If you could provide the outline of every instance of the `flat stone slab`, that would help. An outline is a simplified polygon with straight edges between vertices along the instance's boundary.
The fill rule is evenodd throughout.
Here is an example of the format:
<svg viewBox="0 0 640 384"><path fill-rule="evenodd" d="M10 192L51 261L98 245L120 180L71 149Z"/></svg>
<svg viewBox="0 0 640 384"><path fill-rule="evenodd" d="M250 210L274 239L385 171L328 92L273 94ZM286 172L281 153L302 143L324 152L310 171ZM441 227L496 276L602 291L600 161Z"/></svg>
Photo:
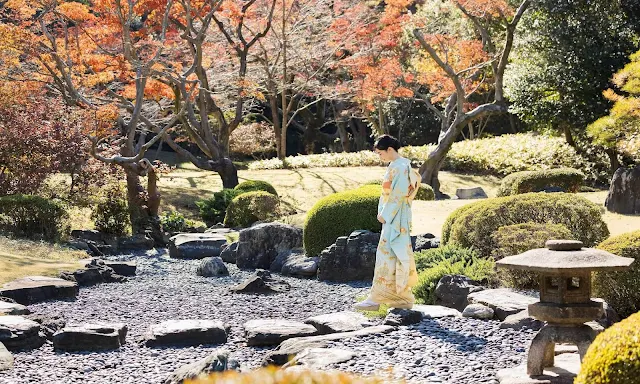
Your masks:
<svg viewBox="0 0 640 384"><path fill-rule="evenodd" d="M452 317L460 317L462 316L461 312L456 309L438 305L414 305L411 310L421 312L425 319L435 318Z"/></svg>
<svg viewBox="0 0 640 384"><path fill-rule="evenodd" d="M6 283L5 283L0 291L0 296L8 297L23 305L27 305L54 299L58 299L75 298L78 293L78 284L73 282L58 278L39 276L29 276Z"/></svg>
<svg viewBox="0 0 640 384"><path fill-rule="evenodd" d="M526 372L526 364L513 368L503 369L497 372L497 378L501 384L573 384L574 380L580 368L579 354L567 353L555 356L555 366L550 368L546 368L541 376L530 377Z"/></svg>
<svg viewBox="0 0 640 384"><path fill-rule="evenodd" d="M271 346L280 344L283 341L291 338L316 335L318 331L314 326L300 322L280 319L265 319L261 320L251 320L244 324L244 327L248 346Z"/></svg>
<svg viewBox="0 0 640 384"><path fill-rule="evenodd" d="M200 259L208 257L215 257L220 256L223 247L227 242L226 237L222 235L213 233L183 233L171 237L169 241L169 253L171 258L186 259Z"/></svg>
<svg viewBox="0 0 640 384"><path fill-rule="evenodd" d="M500 324L499 329L505 329L512 328L510 329L520 330L524 328L529 329L537 330L541 329L544 324L545 323L534 318L529 315L528 310L525 310L518 313L509 316Z"/></svg>
<svg viewBox="0 0 640 384"><path fill-rule="evenodd" d="M40 335L41 324L25 318L21 316L0 316L0 343L3 343L7 349L11 351L22 350L29 350L38 348L44 344L45 338Z"/></svg>
<svg viewBox="0 0 640 384"><path fill-rule="evenodd" d="M136 276L137 266L136 262L114 261L104 261L105 265L113 269L116 274L123 276Z"/></svg>
<svg viewBox="0 0 640 384"><path fill-rule="evenodd" d="M222 344L227 342L227 328L221 321L209 320L170 320L158 324L152 325L145 336L145 342L146 346L151 347L179 345L182 346L195 346L205 344Z"/></svg>
<svg viewBox="0 0 640 384"><path fill-rule="evenodd" d="M507 316L518 313L527 309L529 304L537 303L540 300L536 297L528 296L515 292L507 288L500 288L498 289L489 289L469 294L468 299L469 303L476 303L485 305L494 310L496 318L502 321L506 319Z"/></svg>
<svg viewBox="0 0 640 384"><path fill-rule="evenodd" d="M13 368L13 366L14 360L12 355L2 343L0 343L0 372L9 370Z"/></svg>
<svg viewBox="0 0 640 384"><path fill-rule="evenodd" d="M313 326L316 328L319 334L324 334L357 331L371 325L370 321L361 313L349 311L343 311L345 312L340 312L316 316L306 319L304 322Z"/></svg>
<svg viewBox="0 0 640 384"><path fill-rule="evenodd" d="M9 315L26 315L30 313L30 310L26 306L19 304L2 301L0 301L0 316Z"/></svg>
<svg viewBox="0 0 640 384"><path fill-rule="evenodd" d="M456 191L456 196L460 199L475 199L486 198L488 197L485 191L480 187L475 187L471 188L458 188Z"/></svg>
<svg viewBox="0 0 640 384"><path fill-rule="evenodd" d="M353 352L349 350L335 348L309 348L296 355L296 357L288 363L283 366L283 368L293 367L298 365L307 367L308 368L319 369L324 368L333 364L343 363L352 359L357 355Z"/></svg>
<svg viewBox="0 0 640 384"><path fill-rule="evenodd" d="M81 325L67 326L53 335L53 343L55 351L102 351L119 349L125 342L127 331L127 326L122 323L96 323L92 324L85 324Z"/></svg>
<svg viewBox="0 0 640 384"><path fill-rule="evenodd" d="M201 378L205 379L203 376L216 372L222 372L228 370L238 370L240 367L239 363L235 360L229 357L229 352L226 350L215 350L212 354L205 358L190 364L184 365L177 369L164 380L163 384L182 384L186 381Z"/></svg>
<svg viewBox="0 0 640 384"><path fill-rule="evenodd" d="M325 348L331 341L355 338L371 335L379 335L388 333L394 330L396 327L384 325L368 327L357 331L314 336L294 338L288 339L281 343L277 349L267 354L263 361L263 366L272 365L284 365L298 354L306 349L313 348Z"/></svg>

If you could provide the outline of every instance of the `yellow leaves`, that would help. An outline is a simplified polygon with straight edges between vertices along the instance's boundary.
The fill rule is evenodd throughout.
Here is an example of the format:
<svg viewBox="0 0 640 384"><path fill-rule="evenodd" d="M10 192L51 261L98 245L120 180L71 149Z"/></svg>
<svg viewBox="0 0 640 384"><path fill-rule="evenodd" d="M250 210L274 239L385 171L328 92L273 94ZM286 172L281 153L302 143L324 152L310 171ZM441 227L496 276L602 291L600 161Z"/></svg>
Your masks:
<svg viewBox="0 0 640 384"><path fill-rule="evenodd" d="M8 0L5 6L12 11L22 19L31 19L36 13L38 8L37 3L29 0Z"/></svg>
<svg viewBox="0 0 640 384"><path fill-rule="evenodd" d="M476 17L483 18L497 17L501 16L508 17L512 16L514 12L513 8L504 0L457 0L456 2L464 8L471 14Z"/></svg>
<svg viewBox="0 0 640 384"><path fill-rule="evenodd" d="M56 9L58 12L67 18L76 22L81 22L93 20L94 16L90 13L88 8L86 5L76 2L66 2L59 5Z"/></svg>

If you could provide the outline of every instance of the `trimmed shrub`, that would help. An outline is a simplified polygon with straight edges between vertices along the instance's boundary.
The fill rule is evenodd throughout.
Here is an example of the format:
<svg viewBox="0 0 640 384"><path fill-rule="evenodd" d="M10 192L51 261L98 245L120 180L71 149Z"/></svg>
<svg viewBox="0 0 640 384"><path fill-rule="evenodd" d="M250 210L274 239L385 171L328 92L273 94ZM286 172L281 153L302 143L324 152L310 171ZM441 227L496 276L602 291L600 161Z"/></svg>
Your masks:
<svg viewBox="0 0 640 384"><path fill-rule="evenodd" d="M463 261L467 262L478 256L474 250L467 248L463 248L452 245L445 245L441 247L425 250L426 251L416 252L414 255L417 271L420 272L426 269L430 268L443 261L448 260L454 263L456 262Z"/></svg>
<svg viewBox="0 0 640 384"><path fill-rule="evenodd" d="M304 226L304 247L308 256L316 256L323 250L335 242L338 237L347 236L355 230L369 230L375 232L381 232L381 225L377 219L377 207L381 192L381 186L367 185L354 190L350 190L333 194L320 199L309 211Z"/></svg>
<svg viewBox="0 0 640 384"><path fill-rule="evenodd" d="M280 384L365 384L405 383L403 381L370 376L363 377L343 372L334 371L304 370L286 370L278 368L272 367L263 368L248 372L242 373L234 371L229 371L218 373L214 373L206 377L190 381L191 384L246 384L257 383Z"/></svg>
<svg viewBox="0 0 640 384"><path fill-rule="evenodd" d="M106 189L104 194L93 211L91 217L94 221L95 227L98 231L115 236L120 236L125 235L130 224L130 216L126 199L121 189L117 186L113 186Z"/></svg>
<svg viewBox="0 0 640 384"><path fill-rule="evenodd" d="M435 194L432 187L431 186L427 184L421 183L417 193L415 197L415 200L421 200L426 201L435 200Z"/></svg>
<svg viewBox="0 0 640 384"><path fill-rule="evenodd" d="M476 249L482 257L490 257L496 245L491 235L503 226L530 222L541 223L562 224L571 231L574 238L583 242L586 247L591 247L608 237L609 233L606 223L602 219L602 211L600 207L581 196L565 193L530 193L520 195L501 197L479 201L460 208L452 213L445 223L443 230L443 242Z"/></svg>
<svg viewBox="0 0 640 384"><path fill-rule="evenodd" d="M56 241L61 239L68 235L70 229L69 222L69 216L64 206L61 202L32 195L18 195L20 194L0 197L0 231L8 233L18 237L22 237L52 241Z"/></svg>
<svg viewBox="0 0 640 384"><path fill-rule="evenodd" d="M419 273L417 285L414 287L413 292L418 302L426 304L435 304L435 290L440 279L446 275L463 275L473 280L481 282L488 285L496 285L496 281L495 262L490 259L483 259L473 255L470 260L450 261L452 260L443 260L426 269Z"/></svg>
<svg viewBox="0 0 640 384"><path fill-rule="evenodd" d="M563 224L545 224L528 222L524 223L499 227L497 231L491 235L496 248L492 252L492 256L494 260L498 260L510 256L519 254L532 249L540 248L544 248L547 240L554 239L560 239L573 240L574 236ZM539 273L507 269L499 269L498 274L501 281L505 286L521 289L529 289L538 288Z"/></svg>
<svg viewBox="0 0 640 384"><path fill-rule="evenodd" d="M196 202L196 206L199 208L200 218L208 224L215 224L223 222L229 205L233 199L243 193L242 191L234 189L224 189L214 193L212 198L206 199Z"/></svg>
<svg viewBox="0 0 640 384"><path fill-rule="evenodd" d="M514 195L532 192L538 192L552 190L556 188L563 192L577 193L584 182L585 177L583 173L576 169L570 168L559 168L553 169L537 171L526 171L513 173L504 178L498 191L497 196L505 196Z"/></svg>
<svg viewBox="0 0 640 384"><path fill-rule="evenodd" d="M636 231L612 237L599 244L596 248L601 249L619 256L633 258L636 260L628 271L612 272L598 272L593 275L593 292L596 297L601 297L615 309L622 318L626 317L636 312L640 311L640 231Z"/></svg>
<svg viewBox="0 0 640 384"><path fill-rule="evenodd" d="M272 194L278 196L277 192L273 186L269 183L265 181L257 180L248 180L237 185L234 189L243 193L257 191L264 191Z"/></svg>
<svg viewBox="0 0 640 384"><path fill-rule="evenodd" d="M597 336L587 351L581 365L580 371L573 384L636 384L640 375L640 313L636 313L615 324Z"/></svg>
<svg viewBox="0 0 640 384"><path fill-rule="evenodd" d="M163 230L170 232L187 232L194 228L194 223L190 220L185 218L184 215L176 211L165 211L160 216L160 220Z"/></svg>
<svg viewBox="0 0 640 384"><path fill-rule="evenodd" d="M279 216L279 206L280 202L278 197L270 193L263 191L255 191L241 194L232 200L227 210L224 220L225 225L231 227L247 227L258 221L264 221L273 219Z"/></svg>

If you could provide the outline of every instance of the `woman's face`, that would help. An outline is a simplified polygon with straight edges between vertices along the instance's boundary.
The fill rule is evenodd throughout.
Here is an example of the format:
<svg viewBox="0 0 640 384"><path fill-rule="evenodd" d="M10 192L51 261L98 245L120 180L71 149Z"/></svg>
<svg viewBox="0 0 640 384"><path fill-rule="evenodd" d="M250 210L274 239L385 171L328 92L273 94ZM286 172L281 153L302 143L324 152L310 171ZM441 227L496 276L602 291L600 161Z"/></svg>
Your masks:
<svg viewBox="0 0 640 384"><path fill-rule="evenodd" d="M373 150L378 154L380 158L383 162L387 162L391 161L391 151L394 149L390 148L386 149L387 150L383 150L376 148Z"/></svg>

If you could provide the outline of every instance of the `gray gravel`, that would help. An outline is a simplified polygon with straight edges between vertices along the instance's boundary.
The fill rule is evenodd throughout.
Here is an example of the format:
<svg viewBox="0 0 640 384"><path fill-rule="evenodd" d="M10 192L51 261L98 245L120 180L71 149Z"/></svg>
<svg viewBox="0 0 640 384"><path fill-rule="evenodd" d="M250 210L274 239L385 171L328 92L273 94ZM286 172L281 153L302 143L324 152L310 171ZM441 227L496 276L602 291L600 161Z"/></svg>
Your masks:
<svg viewBox="0 0 640 384"><path fill-rule="evenodd" d="M129 327L126 345L118 351L98 353L55 353L50 343L35 351L15 353L15 368L7 373L0 373L0 383L159 383L176 368L205 357L220 346L211 345L185 348L147 348L138 343L150 325L172 319L210 319L223 321L231 325L229 340L224 346L247 369L258 367L268 348L246 347L242 325L250 319L275 318L302 320L312 316L350 309L356 297L366 293L369 284L329 284L315 280L281 277L293 286L291 292L266 296L259 296L229 293L227 288L240 282L252 274L228 264L230 276L206 278L195 275L199 261L169 259L167 252L150 252L145 255L120 256L113 259L138 261L138 275L125 283L104 284L81 289L77 300L48 302L28 306L35 313L60 313L72 324L98 321L123 322ZM475 383L492 383L496 370L520 363L533 333L498 329L499 322L468 319L428 320L414 326L402 327L389 334L348 341L335 342L335 346L353 350L359 355L353 360L333 368L363 373L372 373L393 366L392 375L406 377L410 382Z"/></svg>

